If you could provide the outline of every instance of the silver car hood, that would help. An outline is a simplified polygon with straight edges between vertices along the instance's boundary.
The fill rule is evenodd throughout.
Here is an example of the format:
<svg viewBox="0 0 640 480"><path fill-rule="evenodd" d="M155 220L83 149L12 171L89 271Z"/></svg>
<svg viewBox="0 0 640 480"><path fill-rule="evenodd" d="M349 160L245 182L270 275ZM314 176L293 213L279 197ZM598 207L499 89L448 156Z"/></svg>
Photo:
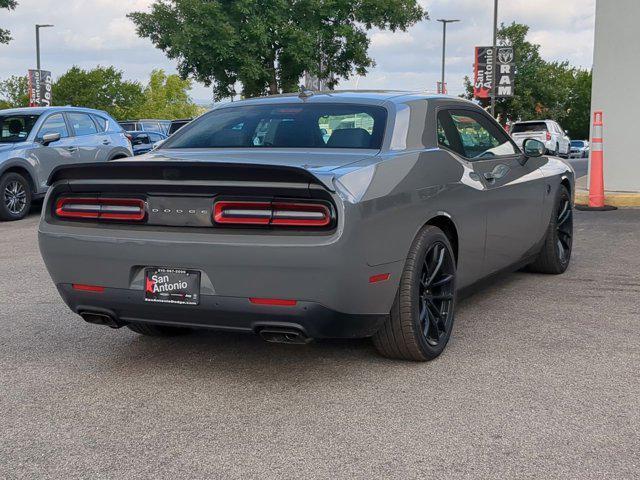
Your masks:
<svg viewBox="0 0 640 480"><path fill-rule="evenodd" d="M332 149L328 151L317 151L306 149L271 149L161 149L136 157L135 161L176 161L230 163L239 163L261 165L285 166L303 168L316 174L326 174L334 170L354 163L366 158L378 155L381 151L366 149Z"/></svg>

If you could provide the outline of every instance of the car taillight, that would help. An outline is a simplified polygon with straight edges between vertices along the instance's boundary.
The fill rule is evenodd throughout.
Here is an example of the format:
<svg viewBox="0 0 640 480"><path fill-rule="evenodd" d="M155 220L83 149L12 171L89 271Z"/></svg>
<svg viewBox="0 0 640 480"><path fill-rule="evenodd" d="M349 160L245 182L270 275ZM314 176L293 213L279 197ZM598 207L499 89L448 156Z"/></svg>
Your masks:
<svg viewBox="0 0 640 480"><path fill-rule="evenodd" d="M61 218L80 219L113 220L118 221L143 221L146 215L145 201L138 199L114 198L94 198L62 197L57 200L55 210L55 215Z"/></svg>
<svg viewBox="0 0 640 480"><path fill-rule="evenodd" d="M546 139L547 141L551 140L551 134L550 132L546 132Z"/></svg>
<svg viewBox="0 0 640 480"><path fill-rule="evenodd" d="M307 227L325 227L331 224L332 218L330 208L322 203L276 201L270 202L246 201L217 201L214 206L214 222L218 224L290 226Z"/></svg>

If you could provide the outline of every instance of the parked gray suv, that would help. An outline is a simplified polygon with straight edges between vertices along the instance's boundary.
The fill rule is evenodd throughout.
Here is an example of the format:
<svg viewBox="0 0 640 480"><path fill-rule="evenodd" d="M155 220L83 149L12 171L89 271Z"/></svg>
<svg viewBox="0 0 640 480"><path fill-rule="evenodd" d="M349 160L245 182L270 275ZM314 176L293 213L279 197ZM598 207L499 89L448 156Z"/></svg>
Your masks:
<svg viewBox="0 0 640 480"><path fill-rule="evenodd" d="M19 220L28 214L33 199L43 197L47 189L47 179L54 168L61 165L101 162L133 156L131 144L120 125L104 111L72 107L48 107L46 108L24 108L0 110L0 220Z"/></svg>

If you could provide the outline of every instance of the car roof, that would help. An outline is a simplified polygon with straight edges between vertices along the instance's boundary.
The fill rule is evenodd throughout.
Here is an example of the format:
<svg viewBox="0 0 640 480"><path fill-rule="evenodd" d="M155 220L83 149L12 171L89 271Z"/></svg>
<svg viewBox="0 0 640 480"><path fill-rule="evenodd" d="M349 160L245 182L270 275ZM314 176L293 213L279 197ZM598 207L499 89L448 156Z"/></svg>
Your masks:
<svg viewBox="0 0 640 480"><path fill-rule="evenodd" d="M7 114L12 115L16 114L35 115L39 115L51 112L63 112L72 111L74 112L79 111L88 113L108 115L105 111L81 107L67 106L54 106L52 107L25 107L0 110L0 114L6 115Z"/></svg>
<svg viewBox="0 0 640 480"><path fill-rule="evenodd" d="M541 119L539 120L534 120L522 121L518 121L514 122L514 125L517 124L539 123L555 122L556 121L545 119Z"/></svg>
<svg viewBox="0 0 640 480"><path fill-rule="evenodd" d="M139 119L137 120L122 120L118 122L121 123L128 123L143 122L143 121L147 122L151 121L156 122L169 122L172 120L162 119Z"/></svg>
<svg viewBox="0 0 640 480"><path fill-rule="evenodd" d="M374 105L381 105L388 102L395 103L403 103L414 100L443 100L474 104L462 98L428 93L417 91L387 90L337 90L335 91L314 91L306 95L302 93L292 93L251 98L232 102L228 102L216 105L215 109L244 105L295 103L358 103Z"/></svg>

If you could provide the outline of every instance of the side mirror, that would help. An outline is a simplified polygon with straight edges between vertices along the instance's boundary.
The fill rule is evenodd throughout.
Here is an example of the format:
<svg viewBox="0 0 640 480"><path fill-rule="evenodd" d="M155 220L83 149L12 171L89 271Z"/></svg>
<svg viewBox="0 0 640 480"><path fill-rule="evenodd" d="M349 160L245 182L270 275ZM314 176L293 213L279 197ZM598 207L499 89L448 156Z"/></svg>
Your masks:
<svg viewBox="0 0 640 480"><path fill-rule="evenodd" d="M524 154L528 157L541 157L545 152L545 145L541 141L534 139L528 138L523 143L523 148Z"/></svg>
<svg viewBox="0 0 640 480"><path fill-rule="evenodd" d="M50 134L45 134L42 138L42 142L43 146L47 146L52 143L59 141L61 137L60 133L48 133Z"/></svg>

